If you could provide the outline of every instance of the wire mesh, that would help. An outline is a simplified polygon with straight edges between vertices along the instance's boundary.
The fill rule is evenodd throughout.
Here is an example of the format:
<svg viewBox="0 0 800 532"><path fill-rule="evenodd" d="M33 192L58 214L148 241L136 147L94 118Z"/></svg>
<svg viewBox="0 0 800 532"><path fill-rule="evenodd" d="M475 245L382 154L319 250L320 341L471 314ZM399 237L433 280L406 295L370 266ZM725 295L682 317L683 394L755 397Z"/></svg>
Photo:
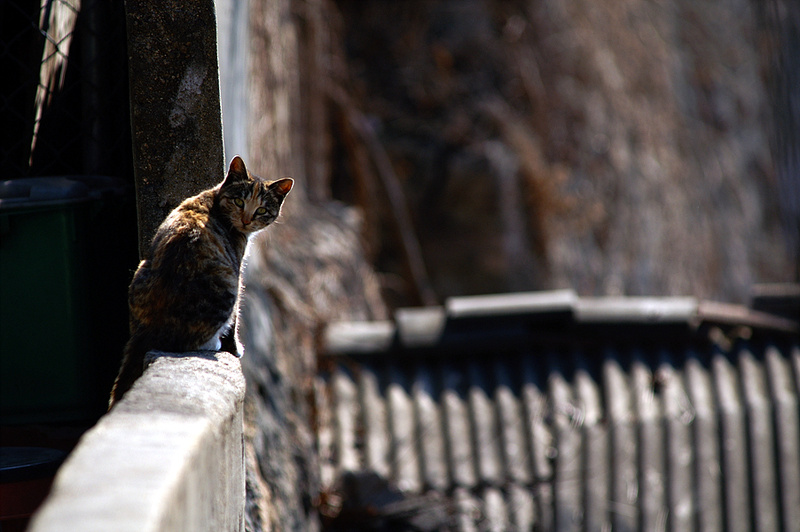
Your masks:
<svg viewBox="0 0 800 532"><path fill-rule="evenodd" d="M121 0L13 0L0 4L0 68L4 73L0 82L0 106L3 126L1 136L0 179L49 175L97 174L126 177L131 175L130 137L124 6Z"/></svg>

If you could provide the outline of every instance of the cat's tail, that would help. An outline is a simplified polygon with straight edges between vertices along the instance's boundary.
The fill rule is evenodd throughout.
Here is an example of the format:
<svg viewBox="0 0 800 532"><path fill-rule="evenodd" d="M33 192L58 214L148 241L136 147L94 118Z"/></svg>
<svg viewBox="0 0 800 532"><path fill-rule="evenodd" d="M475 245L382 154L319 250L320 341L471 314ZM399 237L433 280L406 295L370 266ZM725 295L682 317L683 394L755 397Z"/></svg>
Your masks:
<svg viewBox="0 0 800 532"><path fill-rule="evenodd" d="M147 351L146 342L144 342L140 335L134 334L130 339L124 348L121 366L111 391L108 408L111 409L133 385L136 380L143 374L145 356Z"/></svg>

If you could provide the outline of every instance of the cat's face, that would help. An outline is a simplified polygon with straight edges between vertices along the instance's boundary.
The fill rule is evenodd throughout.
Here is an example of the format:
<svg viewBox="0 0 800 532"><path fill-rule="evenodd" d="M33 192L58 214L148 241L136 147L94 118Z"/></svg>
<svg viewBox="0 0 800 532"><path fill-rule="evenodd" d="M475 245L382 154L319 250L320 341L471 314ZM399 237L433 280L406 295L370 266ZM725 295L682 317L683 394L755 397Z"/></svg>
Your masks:
<svg viewBox="0 0 800 532"><path fill-rule="evenodd" d="M222 215L227 217L233 227L243 233L248 234L264 228L273 222L279 214L284 199L293 186L293 180L289 178L282 179L272 182L266 181L249 174L241 158L237 156L232 160L228 174L219 191L219 204Z"/></svg>

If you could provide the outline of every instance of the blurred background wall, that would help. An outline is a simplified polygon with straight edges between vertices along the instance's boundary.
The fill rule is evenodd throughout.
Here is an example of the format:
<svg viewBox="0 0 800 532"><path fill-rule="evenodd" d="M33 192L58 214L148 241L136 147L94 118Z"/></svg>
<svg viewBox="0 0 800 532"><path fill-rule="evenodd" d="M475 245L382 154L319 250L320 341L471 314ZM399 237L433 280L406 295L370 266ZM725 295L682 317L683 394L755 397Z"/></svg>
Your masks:
<svg viewBox="0 0 800 532"><path fill-rule="evenodd" d="M361 234L390 304L416 304L461 294L569 287L584 295L693 295L729 301L745 301L753 283L796 280L798 273L799 190L796 139L796 86L797 8L779 2L603 1L456 0L384 2L335 1L278 2L268 7L252 0L250 100L270 112L250 114L247 148L255 159L268 165L282 158L281 172L298 176L311 202L334 199L359 208Z"/></svg>
<svg viewBox="0 0 800 532"><path fill-rule="evenodd" d="M246 446L249 529L317 529L318 466L313 444L315 380L319 331L331 320L385 319L391 306L441 303L449 295L572 287L581 295L685 295L744 303L754 283L797 281L800 215L797 137L798 11L783 1L655 2L640 0L416 0L363 2L356 0L218 0L225 155L246 154L248 167L268 179L291 175L297 183L280 222L258 241L251 254L244 317L248 353L243 362L248 379Z"/></svg>

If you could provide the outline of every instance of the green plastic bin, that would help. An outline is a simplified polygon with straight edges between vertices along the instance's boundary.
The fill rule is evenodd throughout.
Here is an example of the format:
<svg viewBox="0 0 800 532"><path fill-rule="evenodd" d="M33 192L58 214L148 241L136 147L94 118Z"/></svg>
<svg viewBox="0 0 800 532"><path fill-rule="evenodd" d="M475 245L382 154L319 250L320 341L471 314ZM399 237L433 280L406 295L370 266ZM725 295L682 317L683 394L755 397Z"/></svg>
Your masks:
<svg viewBox="0 0 800 532"><path fill-rule="evenodd" d="M110 373L118 361L126 318L125 287L131 260L126 239L136 242L129 227L136 222L129 188L120 180L108 177L78 176L74 177L29 178L0 182L0 424L29 423L96 419L102 412L108 392Z"/></svg>

